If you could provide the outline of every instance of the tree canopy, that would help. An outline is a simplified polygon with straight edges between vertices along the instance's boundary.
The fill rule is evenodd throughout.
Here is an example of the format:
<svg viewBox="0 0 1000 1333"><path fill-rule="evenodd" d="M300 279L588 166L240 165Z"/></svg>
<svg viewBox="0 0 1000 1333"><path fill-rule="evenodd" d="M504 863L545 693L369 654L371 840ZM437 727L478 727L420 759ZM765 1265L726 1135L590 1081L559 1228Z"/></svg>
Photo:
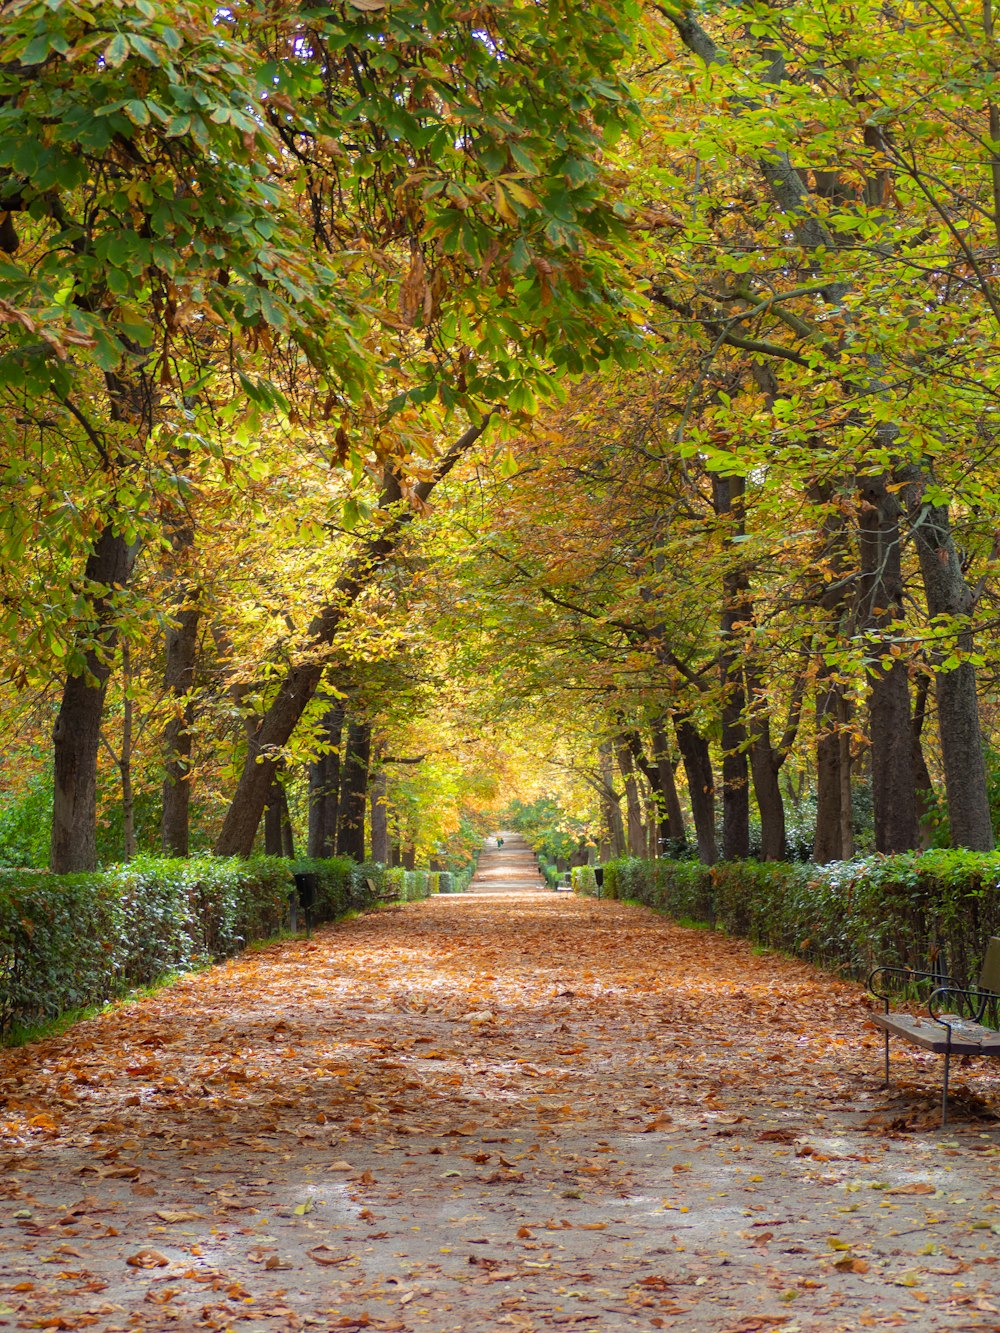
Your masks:
<svg viewBox="0 0 1000 1333"><path fill-rule="evenodd" d="M336 4L9 0L0 37L0 424L5 503L0 514L0 669L4 697L3 858L74 871L148 847L248 854L258 841L393 859L462 856L504 807L545 813L561 853L829 859L943 843L993 849L997 667L1000 99L991 7L789 3L716 11L616 0L587 5L349 0ZM52 807L51 847L40 846L38 810Z"/></svg>

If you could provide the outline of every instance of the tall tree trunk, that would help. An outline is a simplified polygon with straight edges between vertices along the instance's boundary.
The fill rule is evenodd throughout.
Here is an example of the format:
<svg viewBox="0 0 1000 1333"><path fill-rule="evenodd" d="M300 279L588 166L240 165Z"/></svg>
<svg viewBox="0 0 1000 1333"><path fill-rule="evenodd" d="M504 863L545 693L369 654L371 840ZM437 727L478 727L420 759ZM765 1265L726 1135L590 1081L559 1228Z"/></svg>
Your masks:
<svg viewBox="0 0 1000 1333"><path fill-rule="evenodd" d="M189 564L194 545L194 525L186 506L177 503L167 525L171 552L167 565L176 591L165 634L164 691L170 712L162 736L164 772L160 837L164 854L186 858L189 854L194 706L192 701L200 617L200 590L190 577ZM189 449L178 449L173 457L177 473L186 470L190 456Z"/></svg>
<svg viewBox="0 0 1000 1333"><path fill-rule="evenodd" d="M123 860L128 863L135 858L137 851L135 821L134 788L132 774L132 762L134 735L134 704L130 693L131 675L130 659L127 644L122 646L122 671L124 691L121 748L119 763L122 793L123 835Z"/></svg>
<svg viewBox="0 0 1000 1333"><path fill-rule="evenodd" d="M672 840L682 845L686 842L684 823L662 720L658 719L651 725L654 759L648 759L638 730L626 729L621 736L631 752L633 761L644 777L651 794L648 840L651 844L650 855L654 857L663 854L663 847Z"/></svg>
<svg viewBox="0 0 1000 1333"><path fill-rule="evenodd" d="M908 670L906 660L892 653L892 626L903 622L903 582L900 547L900 506L884 475L860 477L858 483L860 501L859 538L861 560L860 621L867 635L871 761L876 850L887 853L910 851L919 845Z"/></svg>
<svg viewBox="0 0 1000 1333"><path fill-rule="evenodd" d="M373 860L385 865L390 864L391 854L388 813L388 777L383 770L376 774L371 783L370 794L371 855Z"/></svg>
<svg viewBox="0 0 1000 1333"><path fill-rule="evenodd" d="M268 799L264 815L264 850L266 855L279 857L283 855L283 820L285 795L283 786L275 774L268 795Z"/></svg>
<svg viewBox="0 0 1000 1333"><path fill-rule="evenodd" d="M370 759L371 727L366 721L350 723L342 772L342 784L340 804L341 813L338 841L338 853L360 863L365 860L365 823Z"/></svg>
<svg viewBox="0 0 1000 1333"><path fill-rule="evenodd" d="M658 780L658 790L663 805L659 812L660 822L658 845L658 854L663 854L664 843L669 841L679 848L686 846L687 833L674 775L674 763L670 757L668 741L663 719L658 717L651 725L651 734L653 745L653 758Z"/></svg>
<svg viewBox="0 0 1000 1333"><path fill-rule="evenodd" d="M295 859L294 834L285 784L279 775L285 768L283 759L279 764L272 783L265 809L264 824L265 854L291 859Z"/></svg>
<svg viewBox="0 0 1000 1333"><path fill-rule="evenodd" d="M787 854L784 801L779 782L781 768L793 744L800 720L804 675L797 677L793 686L787 725L778 747L773 744L770 727L769 692L757 660L751 652L745 659L745 672L749 697L749 717L748 728L751 770L755 796L761 823L761 859L765 861L783 861Z"/></svg>
<svg viewBox="0 0 1000 1333"><path fill-rule="evenodd" d="M643 821L642 804L633 757L628 745L623 739L617 739L615 746L615 753L624 784L626 800L628 852L630 856L641 858L645 855L645 831Z"/></svg>
<svg viewBox="0 0 1000 1333"><path fill-rule="evenodd" d="M850 738L847 728L849 704L842 684L834 670L821 663L821 676L817 683L816 704L817 811L813 858L817 865L849 858L853 855Z"/></svg>
<svg viewBox="0 0 1000 1333"><path fill-rule="evenodd" d="M326 710L321 727L321 739L328 749L309 765L309 804L308 855L312 858L328 858L336 855L341 775L341 749L345 716L344 704L336 701Z"/></svg>
<svg viewBox="0 0 1000 1333"><path fill-rule="evenodd" d="M936 655L935 687L939 734L952 841L954 845L980 851L993 851L994 845L977 697L975 667L967 659L951 669L940 669L941 654ZM961 654L972 653L973 641L969 622L974 604L952 536L947 506L925 503L923 478L907 471L907 503L910 525L919 559L929 616L955 618L959 625L954 644Z"/></svg>
<svg viewBox="0 0 1000 1333"><path fill-rule="evenodd" d="M291 817L290 809L287 797L287 790L282 783L282 794L281 809L282 813L281 830L282 855L290 860L295 860L294 828Z"/></svg>
<svg viewBox="0 0 1000 1333"><path fill-rule="evenodd" d="M275 755L287 743L321 681L323 666L312 661L295 664L288 670L249 747L244 766L215 848L216 854L249 856L265 804L275 766ZM415 511L403 508L404 498L400 477L387 468L378 507L386 522L365 542L335 586L331 601L313 620L308 635L313 649L327 647L333 642L350 607L398 550ZM483 434L489 419L469 428L439 461L432 477L411 487L414 501L426 502L435 487Z"/></svg>
<svg viewBox="0 0 1000 1333"><path fill-rule="evenodd" d="M66 678L54 731L54 796L50 867L57 873L91 872L96 866L97 761L106 691L111 669L111 659L118 637L114 600L116 592L130 583L138 548L108 526L99 534L85 567L85 587L89 590L97 587L110 590L93 596L91 645L84 655L84 672Z"/></svg>
<svg viewBox="0 0 1000 1333"><path fill-rule="evenodd" d="M164 688L172 709L162 735L165 777L162 790L161 845L166 856L187 857L189 853L190 824L192 733L194 710L191 694L194 682L200 612L197 590L185 584L184 595L187 600L173 613L165 638Z"/></svg>
<svg viewBox="0 0 1000 1333"><path fill-rule="evenodd" d="M727 568L723 578L723 602L720 620L719 670L721 690L723 832L723 854L726 860L746 858L749 854L749 790L744 713L746 704L742 665L742 637L736 626L749 622L751 612L747 595L747 575L742 563ZM723 531L723 545L731 550L733 537L742 535L744 530L744 484L743 478L712 476L713 505Z"/></svg>
<svg viewBox="0 0 1000 1333"><path fill-rule="evenodd" d="M849 611L848 589L857 573L847 516L846 491L825 480L818 480L810 487L810 499L824 510L821 542L815 557L816 567L823 572L811 597L819 608L823 621L823 640L818 646L815 704L816 728L817 808L813 860L821 864L854 856L851 780L850 704L842 678L826 657L826 643L840 641L848 631L845 627Z"/></svg>
<svg viewBox="0 0 1000 1333"><path fill-rule="evenodd" d="M913 730L914 764L916 776L918 817L920 821L921 847L926 850L931 844L931 832L925 817L934 810L935 798L933 785L927 765L922 744L922 732L926 717L926 710L931 678L927 672L921 671L917 677L913 716Z"/></svg>
<svg viewBox="0 0 1000 1333"><path fill-rule="evenodd" d="M608 739L600 744L598 752L601 777L601 796L605 825L610 845L612 858L623 856L626 850L626 840L620 805L620 799L614 789L613 746Z"/></svg>
<svg viewBox="0 0 1000 1333"><path fill-rule="evenodd" d="M708 743L697 731L687 714L676 711L673 715L674 728L686 775L700 860L709 866L717 860L715 821L714 779Z"/></svg>

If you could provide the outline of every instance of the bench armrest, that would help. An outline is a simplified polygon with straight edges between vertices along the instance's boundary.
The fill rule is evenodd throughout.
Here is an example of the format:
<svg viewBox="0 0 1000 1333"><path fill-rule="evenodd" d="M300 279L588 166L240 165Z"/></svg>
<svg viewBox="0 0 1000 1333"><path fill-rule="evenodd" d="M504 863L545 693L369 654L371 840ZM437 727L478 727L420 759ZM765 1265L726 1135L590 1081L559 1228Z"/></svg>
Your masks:
<svg viewBox="0 0 1000 1333"><path fill-rule="evenodd" d="M951 1025L939 1017L943 1001L949 996L957 996L969 1001L974 1016L972 1021L979 1023L990 1000L997 999L992 993L964 988L950 984L937 987L928 998L927 1006L930 1017L936 1022L950 1029Z"/></svg>
<svg viewBox="0 0 1000 1333"><path fill-rule="evenodd" d="M900 966L883 965L872 970L867 979L867 986L871 993L884 1001L886 1013L889 1011L890 996L874 986L874 979L883 974L896 975L907 978L931 980L936 983L937 988L941 988L942 983L953 985L953 979L936 972Z"/></svg>

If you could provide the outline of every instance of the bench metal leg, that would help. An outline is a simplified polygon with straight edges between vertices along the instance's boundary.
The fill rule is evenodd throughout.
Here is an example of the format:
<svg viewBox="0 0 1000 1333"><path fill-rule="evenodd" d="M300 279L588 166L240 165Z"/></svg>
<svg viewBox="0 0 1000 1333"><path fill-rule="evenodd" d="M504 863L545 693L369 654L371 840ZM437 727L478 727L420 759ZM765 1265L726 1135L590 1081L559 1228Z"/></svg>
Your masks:
<svg viewBox="0 0 1000 1333"><path fill-rule="evenodd" d="M950 1062L950 1051L946 1049L944 1059L941 1126L944 1127L947 1122L947 1111L949 1082Z"/></svg>
<svg viewBox="0 0 1000 1333"><path fill-rule="evenodd" d="M889 1056L889 1034L887 1030L884 1033L884 1082L883 1086L887 1089L890 1085Z"/></svg>

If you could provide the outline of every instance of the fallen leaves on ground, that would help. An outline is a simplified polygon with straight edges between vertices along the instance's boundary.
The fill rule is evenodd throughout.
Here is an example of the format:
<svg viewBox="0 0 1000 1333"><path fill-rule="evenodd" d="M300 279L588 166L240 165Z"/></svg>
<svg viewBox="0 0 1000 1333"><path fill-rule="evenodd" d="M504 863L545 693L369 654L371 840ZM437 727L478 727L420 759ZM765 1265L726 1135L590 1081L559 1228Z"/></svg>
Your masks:
<svg viewBox="0 0 1000 1333"><path fill-rule="evenodd" d="M17 1327L227 1328L250 1316L274 1328L406 1329L647 1327L747 1333L790 1325L832 1333L864 1326L862 1311L886 1326L952 1329L990 1312L1000 1194L991 1183L998 1143L991 1120L959 1122L949 1137L905 1128L934 1114L939 1066L903 1051L896 1056L897 1091L878 1091L878 1052L858 987L707 931L685 931L635 907L542 893L432 900L272 946L78 1025L62 1036L0 1054L0 1312ZM996 1082L990 1066L969 1069L982 1097Z"/></svg>

